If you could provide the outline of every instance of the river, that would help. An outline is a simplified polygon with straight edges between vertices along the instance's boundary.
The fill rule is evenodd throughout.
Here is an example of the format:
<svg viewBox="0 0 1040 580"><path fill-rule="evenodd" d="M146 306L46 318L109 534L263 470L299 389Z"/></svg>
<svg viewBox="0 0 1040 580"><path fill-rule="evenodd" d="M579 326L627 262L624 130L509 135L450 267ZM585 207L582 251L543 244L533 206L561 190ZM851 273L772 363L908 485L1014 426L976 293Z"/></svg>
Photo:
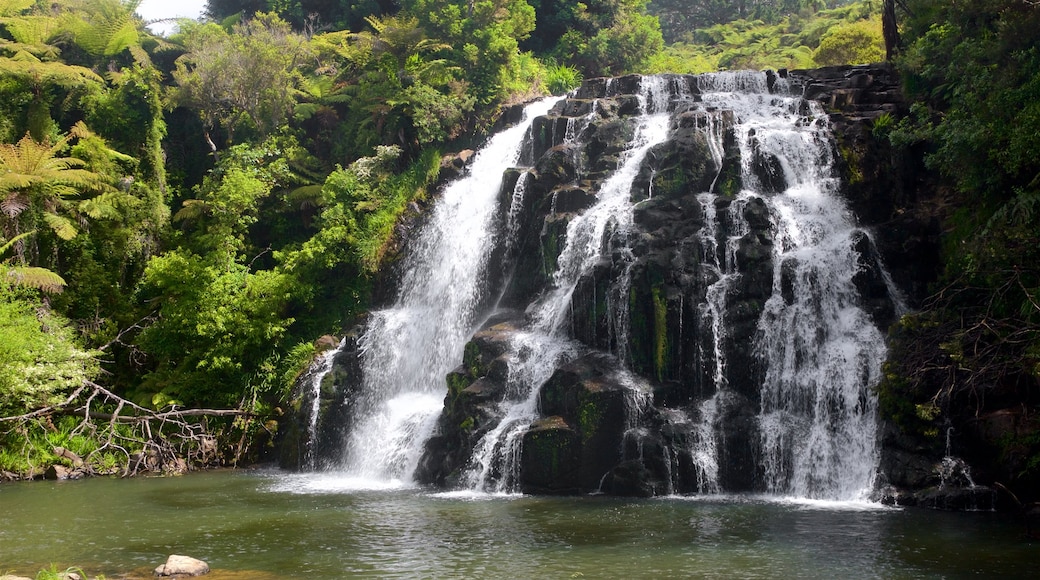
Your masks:
<svg viewBox="0 0 1040 580"><path fill-rule="evenodd" d="M1038 545L1025 539L1024 529L1012 516L987 512L957 513L894 508L865 503L796 501L752 496L707 496L630 499L593 496L559 498L512 495L448 494L417 488L358 489L357 481L330 474L301 474L262 470L202 472L180 477L13 483L0 486L0 572L30 575L53 564L60 569L73 565L108 578L144 578L171 553L189 555L210 563L212 579L349 578L893 578L1028 577L1035 569Z"/></svg>

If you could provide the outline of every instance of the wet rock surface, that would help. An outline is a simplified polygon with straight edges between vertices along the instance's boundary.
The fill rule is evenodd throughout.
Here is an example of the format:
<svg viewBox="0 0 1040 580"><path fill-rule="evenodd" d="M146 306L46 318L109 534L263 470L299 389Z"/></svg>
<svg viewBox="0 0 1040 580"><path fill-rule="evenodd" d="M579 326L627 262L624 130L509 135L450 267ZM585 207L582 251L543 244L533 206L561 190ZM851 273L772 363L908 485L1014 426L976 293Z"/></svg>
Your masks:
<svg viewBox="0 0 1040 580"><path fill-rule="evenodd" d="M736 140L733 111L704 112L695 78L673 75L669 138L648 151L631 186L632 220L624 252L611 245L571 294L566 331L580 347L552 375L538 396L538 416L523 433L516 490L528 493L600 493L641 496L704 491L705 467L691 456L698 422L710 420L717 426L717 485L727 491L762 491L764 483L754 472L761 453L757 432L764 367L753 346L777 274L785 301L794 301L793 263L775 264L776 232L764 198L788 188L780 162L751 134L745 160ZM571 221L595 203L605 180L617 169L638 125L640 76L590 80L531 126L531 147L519 163L532 168L507 171L499 197L503 214L517 217L511 240L496 256L489 294L497 296L499 311L467 343L462 364L447 375L444 408L414 476L419 482L446 487L466 486L474 446L503 418L503 402L510 397L509 372L512 338L527 325L530 305L551 287ZM781 72L766 76L771 89L791 89L822 103L829 112L845 197L862 231L852 240L860 265L854 283L873 322L882 329L893 322L898 310L883 272L888 270L911 304L920 299L938 261L938 223L916 209L920 194L916 160L900 158L871 132L880 117L906 114L893 70L880 66ZM888 483L899 488L935 486L925 461L933 450L892 448L882 465ZM348 347L339 357L322 411L349 424L350 376L356 369L357 347ZM726 356L722 379L715 376L711 318L705 313L709 290L727 272L734 274L720 319L727 329L719 346ZM742 163L747 163L758 195L742 198ZM708 418L701 406L714 395L721 379L729 387ZM722 151L712 151L707 135L709 122L721 138ZM326 436L314 445L331 449L346 427ZM708 252L717 253L718 267L708 267ZM460 169L465 162L451 158L445 162Z"/></svg>

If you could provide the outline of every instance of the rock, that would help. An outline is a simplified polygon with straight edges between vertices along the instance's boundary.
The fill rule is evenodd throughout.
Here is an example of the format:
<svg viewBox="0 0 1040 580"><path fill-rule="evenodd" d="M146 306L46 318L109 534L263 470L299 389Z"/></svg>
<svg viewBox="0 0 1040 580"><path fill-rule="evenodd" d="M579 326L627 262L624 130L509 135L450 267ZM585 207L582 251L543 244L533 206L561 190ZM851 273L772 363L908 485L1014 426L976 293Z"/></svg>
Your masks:
<svg viewBox="0 0 1040 580"><path fill-rule="evenodd" d="M64 466L55 464L48 467L44 473L44 479L51 480L64 480L69 479L72 472L70 469Z"/></svg>
<svg viewBox="0 0 1040 580"><path fill-rule="evenodd" d="M314 344L316 352L323 352L337 348L340 341L335 337L331 335L323 335L316 340Z"/></svg>
<svg viewBox="0 0 1040 580"><path fill-rule="evenodd" d="M558 415L537 422L524 434L521 455L521 489L523 493L536 494L572 494L580 491L579 478L579 469L581 453L581 436Z"/></svg>
<svg viewBox="0 0 1040 580"><path fill-rule="evenodd" d="M27 577L7 574L3 574L5 575L0 575L0 580L34 580Z"/></svg>
<svg viewBox="0 0 1040 580"><path fill-rule="evenodd" d="M210 572L209 565L200 560L186 556L178 555L170 555L165 564L161 565L155 569L154 574L157 576L200 576Z"/></svg>

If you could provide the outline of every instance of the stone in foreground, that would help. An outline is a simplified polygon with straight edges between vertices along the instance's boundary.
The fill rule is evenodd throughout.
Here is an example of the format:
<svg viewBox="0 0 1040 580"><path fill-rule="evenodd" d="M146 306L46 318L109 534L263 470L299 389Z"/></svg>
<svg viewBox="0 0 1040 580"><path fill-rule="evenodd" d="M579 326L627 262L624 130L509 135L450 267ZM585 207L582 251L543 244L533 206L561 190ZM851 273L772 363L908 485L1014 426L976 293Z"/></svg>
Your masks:
<svg viewBox="0 0 1040 580"><path fill-rule="evenodd" d="M200 560L186 556L178 555L170 555L165 564L156 568L154 572L156 576L200 576L210 572L209 566L204 562Z"/></svg>

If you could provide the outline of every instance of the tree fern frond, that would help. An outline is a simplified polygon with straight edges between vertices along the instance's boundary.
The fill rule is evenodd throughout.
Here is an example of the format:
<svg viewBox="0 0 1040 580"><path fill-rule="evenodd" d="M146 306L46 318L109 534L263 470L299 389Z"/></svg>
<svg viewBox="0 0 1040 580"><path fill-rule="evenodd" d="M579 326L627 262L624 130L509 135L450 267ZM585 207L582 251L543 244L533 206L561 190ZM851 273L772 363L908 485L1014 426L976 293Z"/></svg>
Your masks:
<svg viewBox="0 0 1040 580"><path fill-rule="evenodd" d="M65 217L46 211L43 215L43 220L54 232L58 237L64 240L70 240L76 237L78 233L71 220Z"/></svg>
<svg viewBox="0 0 1040 580"><path fill-rule="evenodd" d="M35 4L35 0L0 0L0 17L8 17L17 16L31 7Z"/></svg>
<svg viewBox="0 0 1040 580"><path fill-rule="evenodd" d="M21 214L26 209L30 206L30 202L28 198L19 192L15 192L7 195L0 203L0 212L10 218L14 218Z"/></svg>
<svg viewBox="0 0 1040 580"><path fill-rule="evenodd" d="M209 212L210 206L206 201L197 199L189 199L184 201L182 208L172 217L173 221L191 220L196 219L205 215Z"/></svg>
<svg viewBox="0 0 1040 580"><path fill-rule="evenodd" d="M49 16L19 16L19 17L5 19L4 26L10 36L17 42L29 45L39 45L48 44L61 30L59 20Z"/></svg>
<svg viewBox="0 0 1040 580"><path fill-rule="evenodd" d="M45 268L37 267L13 266L6 266L0 265L0 269L7 280L17 286L29 287L50 293L60 293L66 285L66 281L59 275Z"/></svg>
<svg viewBox="0 0 1040 580"><path fill-rule="evenodd" d="M0 248L0 257L15 245L18 241L34 234L36 230L31 231L27 232L17 235L10 240L4 243Z"/></svg>
<svg viewBox="0 0 1040 580"><path fill-rule="evenodd" d="M132 199L131 203L140 201L131 197L120 191L110 191L98 195L92 198L84 200L79 203L79 210L94 219L117 219L122 216L118 208Z"/></svg>
<svg viewBox="0 0 1040 580"><path fill-rule="evenodd" d="M322 200L321 195L323 186L315 184L313 185L305 185L294 189L287 194L286 199L295 206L301 209L312 207L316 207L322 205Z"/></svg>

